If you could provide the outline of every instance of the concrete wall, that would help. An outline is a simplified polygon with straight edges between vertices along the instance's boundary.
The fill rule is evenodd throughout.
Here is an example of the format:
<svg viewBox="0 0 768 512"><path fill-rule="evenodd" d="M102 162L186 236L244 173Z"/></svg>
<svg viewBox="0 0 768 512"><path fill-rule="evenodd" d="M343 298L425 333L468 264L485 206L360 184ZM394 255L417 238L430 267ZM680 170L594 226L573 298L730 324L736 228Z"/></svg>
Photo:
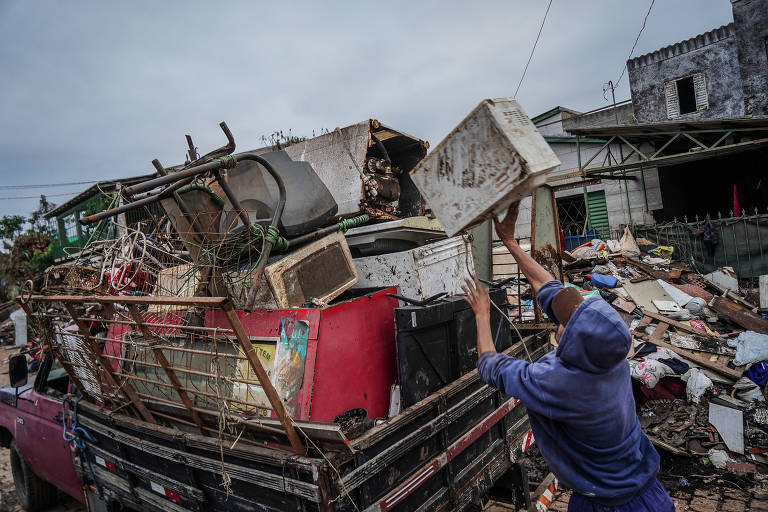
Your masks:
<svg viewBox="0 0 768 512"><path fill-rule="evenodd" d="M738 50L735 36L734 24L725 26L628 61L627 65L635 118L638 123L654 123L668 121L664 88L664 83L700 72L705 73L707 86L709 109L682 115L673 120L681 121L743 116L744 109L738 58ZM761 78L765 81L765 73ZM764 5L766 0L760 0Z"/></svg>
<svg viewBox="0 0 768 512"><path fill-rule="evenodd" d="M586 187L588 192L600 190L605 191L610 228L615 231L623 224L629 224L631 211L631 222L638 224L653 223L652 210L663 208L657 168L648 168L643 171L646 191L644 195L640 171L627 172L627 176L636 176L638 181L604 180L600 183ZM561 165L550 174L550 178L578 170L578 157L575 143L551 143L550 145L561 161ZM521 237L530 237L531 201L529 197L521 202L520 211L516 225L516 234ZM582 162L585 162L601 148L603 144L590 143L581 145L582 153ZM583 186L576 186L568 189L556 191L556 198L583 195ZM554 186L576 182L580 180L576 178L549 183ZM589 167L596 166L601 157L597 157ZM627 191L629 195L630 210L627 209ZM625 154L629 153L629 148L624 148ZM645 200L646 195L648 199L647 210ZM648 148L639 148L645 151ZM618 150L614 147L616 155Z"/></svg>
<svg viewBox="0 0 768 512"><path fill-rule="evenodd" d="M737 29L735 39L738 52L743 93L743 110L741 115L762 116L768 115L768 0L732 0L734 23Z"/></svg>
<svg viewBox="0 0 768 512"><path fill-rule="evenodd" d="M563 119L563 129L568 130L617 126L616 117L618 113L619 125L629 125L634 123L633 106L631 103L626 103L617 105L616 109L609 107L599 111L577 116L570 116Z"/></svg>

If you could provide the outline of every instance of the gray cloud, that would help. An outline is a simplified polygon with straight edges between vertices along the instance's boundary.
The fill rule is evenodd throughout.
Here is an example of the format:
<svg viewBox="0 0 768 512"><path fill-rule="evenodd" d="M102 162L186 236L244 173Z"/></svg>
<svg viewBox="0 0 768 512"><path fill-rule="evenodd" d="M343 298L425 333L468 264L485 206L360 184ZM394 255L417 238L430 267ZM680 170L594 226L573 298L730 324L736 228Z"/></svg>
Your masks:
<svg viewBox="0 0 768 512"><path fill-rule="evenodd" d="M278 128L308 135L314 130L345 125L371 117L437 144L482 98L513 95L546 6L546 1L466 2L452 1L414 2L396 1L374 5L357 2L77 2L0 0L0 174L3 184L54 183L134 175L149 171L152 157L169 165L183 160L185 133L191 133L203 152L224 142L216 124L226 119L241 149L260 146L260 137ZM619 76L649 3L596 0L578 2L555 0L518 99L531 117L559 104L583 111L604 105L601 83ZM729 0L658 0L636 50L637 56L732 21ZM32 211L36 200L0 200L0 215ZM0 190L0 197L77 192L82 186L41 190ZM623 78L616 98L629 98L628 80Z"/></svg>

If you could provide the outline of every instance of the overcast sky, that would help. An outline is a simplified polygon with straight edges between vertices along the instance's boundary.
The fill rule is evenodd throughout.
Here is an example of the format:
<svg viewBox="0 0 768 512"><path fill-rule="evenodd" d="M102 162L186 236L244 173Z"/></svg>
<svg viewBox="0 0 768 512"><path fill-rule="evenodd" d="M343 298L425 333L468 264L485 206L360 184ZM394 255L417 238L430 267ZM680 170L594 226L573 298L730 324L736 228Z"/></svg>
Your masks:
<svg viewBox="0 0 768 512"><path fill-rule="evenodd" d="M46 184L124 177L152 172L151 160L158 157L166 166L183 161L187 132L203 153L225 142L217 123L226 120L241 150L262 146L261 136L280 129L303 135L372 118L436 144L483 98L513 96L548 2L544 0L473 1L303 2L156 2L50 1L0 0L0 185L0 215L31 212L38 201L22 197L46 193L59 204L87 186L83 185L40 189L6 189L9 185ZM638 0L554 0L532 61L517 98L531 117L558 105L584 111L606 105L601 84L620 75L650 2ZM733 21L730 0L657 0L635 51L637 56ZM630 98L626 74L617 89L617 100Z"/></svg>

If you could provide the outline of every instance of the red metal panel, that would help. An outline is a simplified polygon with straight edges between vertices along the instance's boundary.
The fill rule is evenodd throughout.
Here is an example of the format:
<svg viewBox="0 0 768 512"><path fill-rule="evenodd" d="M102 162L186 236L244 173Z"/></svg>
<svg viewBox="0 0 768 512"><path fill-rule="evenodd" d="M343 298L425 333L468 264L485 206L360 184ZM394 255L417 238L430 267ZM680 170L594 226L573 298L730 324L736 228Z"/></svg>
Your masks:
<svg viewBox="0 0 768 512"><path fill-rule="evenodd" d="M322 310L311 412L311 421L328 422L342 412L356 408L365 408L370 418L386 418L388 412L390 388L396 382L396 360L394 315L393 311L398 305L398 300L385 296L389 293L396 293L396 288L390 288Z"/></svg>
<svg viewBox="0 0 768 512"><path fill-rule="evenodd" d="M396 378L394 308L398 307L398 301L385 295L397 292L395 287L322 309L296 309L267 311L237 312L247 334L256 337L279 337L280 318L288 317L309 322L310 328L303 382L298 397L299 403L295 419L329 422L341 413L354 408L365 408L371 418L387 417L390 389ZM206 313L206 326L229 328L224 314L217 311Z"/></svg>
<svg viewBox="0 0 768 512"><path fill-rule="evenodd" d="M280 337L280 318L293 318L294 321L305 320L310 325L309 340L317 340L321 313L321 309L289 309L287 310L258 310L251 312L237 311L238 316L248 336L263 337ZM206 312L205 327L218 327L230 329L230 327L223 312L218 310Z"/></svg>

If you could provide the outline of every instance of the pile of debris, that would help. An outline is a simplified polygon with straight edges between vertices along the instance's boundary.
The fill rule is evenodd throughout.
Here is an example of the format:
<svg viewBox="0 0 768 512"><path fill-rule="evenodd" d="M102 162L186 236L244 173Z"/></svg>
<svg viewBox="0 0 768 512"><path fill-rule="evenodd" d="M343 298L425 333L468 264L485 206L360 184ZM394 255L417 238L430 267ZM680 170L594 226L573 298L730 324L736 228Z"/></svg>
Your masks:
<svg viewBox="0 0 768 512"><path fill-rule="evenodd" d="M566 286L575 286L584 297L598 297L610 303L619 313L632 333L633 343L628 358L642 428L660 451L694 459L691 464L739 474L765 473L768 468L768 404L765 399L768 388L768 315L759 312L752 290L741 290L733 269L725 267L704 276L672 258L675 248L656 246L645 239L635 240L628 228L620 240L592 240L573 250L562 252Z"/></svg>

